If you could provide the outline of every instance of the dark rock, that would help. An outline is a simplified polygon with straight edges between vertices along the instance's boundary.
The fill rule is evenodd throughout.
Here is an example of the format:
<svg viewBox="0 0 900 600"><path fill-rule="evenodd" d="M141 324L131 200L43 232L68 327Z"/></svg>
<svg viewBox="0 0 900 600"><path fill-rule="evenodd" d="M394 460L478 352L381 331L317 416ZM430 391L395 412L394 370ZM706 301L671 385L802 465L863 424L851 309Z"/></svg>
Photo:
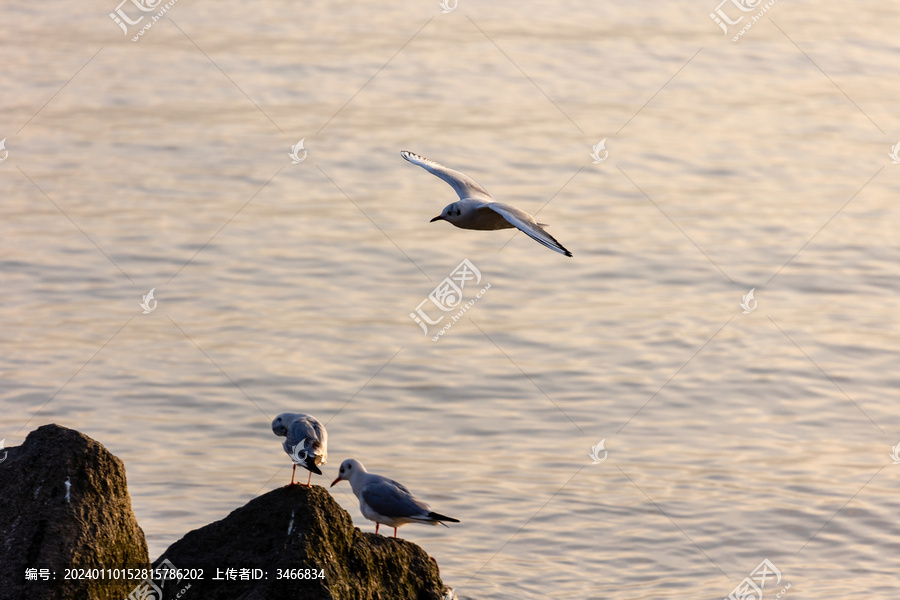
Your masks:
<svg viewBox="0 0 900 600"><path fill-rule="evenodd" d="M186 598L259 600L263 599L294 600L441 600L443 587L436 562L420 547L408 541L360 531L353 527L350 515L337 504L326 489L318 486L308 487L296 485L277 489L253 500L221 520L189 533L167 549L153 567L161 567L163 562L178 569L203 569L203 580L186 580L166 583L165 598L190 585ZM256 577L265 574L265 578L252 581L214 580L217 574L224 574L226 568L255 570ZM325 578L307 579L278 579L279 569L283 573L321 573Z"/></svg>
<svg viewBox="0 0 900 600"><path fill-rule="evenodd" d="M149 559L146 541L132 511L123 463L96 441L76 431L55 425L45 425L30 433L22 445L8 449L8 455L0 467L0 598L13 600L34 599L60 599L123 600L135 586L136 580L65 579L65 568L149 568ZM25 568L46 568L55 573L55 579L47 583L25 580Z"/></svg>

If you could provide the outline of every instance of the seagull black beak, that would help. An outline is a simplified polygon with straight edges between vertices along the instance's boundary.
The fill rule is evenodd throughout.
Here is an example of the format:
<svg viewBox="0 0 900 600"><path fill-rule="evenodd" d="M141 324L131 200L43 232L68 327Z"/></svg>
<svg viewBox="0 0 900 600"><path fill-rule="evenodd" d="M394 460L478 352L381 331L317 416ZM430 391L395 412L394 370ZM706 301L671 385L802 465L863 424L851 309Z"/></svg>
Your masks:
<svg viewBox="0 0 900 600"><path fill-rule="evenodd" d="M439 215L430 220L430 222L434 222L440 220L445 220L443 216L441 215Z"/></svg>

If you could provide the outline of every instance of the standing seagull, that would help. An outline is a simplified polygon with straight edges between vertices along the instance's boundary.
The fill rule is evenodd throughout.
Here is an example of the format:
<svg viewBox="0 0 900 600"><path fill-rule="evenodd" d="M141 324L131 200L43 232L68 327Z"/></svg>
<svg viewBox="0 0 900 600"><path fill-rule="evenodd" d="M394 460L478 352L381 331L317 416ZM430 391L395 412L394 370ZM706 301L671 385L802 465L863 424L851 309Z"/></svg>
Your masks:
<svg viewBox="0 0 900 600"><path fill-rule="evenodd" d="M341 480L349 480L353 493L357 496L363 516L369 520L376 522L376 532L377 534L381 523L394 528L394 537L397 537L397 527L413 522L448 526L442 521L459 522L457 519L445 516L431 511L429 505L418 499L402 484L380 475L368 473L363 465L355 459L347 459L341 464L338 477L331 483L332 487Z"/></svg>
<svg viewBox="0 0 900 600"><path fill-rule="evenodd" d="M312 416L300 413L283 413L274 419L272 423L272 429L275 435L287 438L283 443L284 451L292 458L293 466L291 485L294 485L294 477L297 465L302 466L310 472L307 485L309 486L312 473L323 474L317 465L326 464L327 454L327 433L323 425Z"/></svg>
<svg viewBox="0 0 900 600"><path fill-rule="evenodd" d="M459 228L477 230L494 230L510 228L517 228L541 244L568 257L573 255L543 228L547 225L537 223L530 214L511 205L494 201L491 195L478 183L463 173L450 169L431 160L408 151L401 151L401 156L408 161L423 168L448 183L461 199L446 206L440 215L430 221L444 220Z"/></svg>

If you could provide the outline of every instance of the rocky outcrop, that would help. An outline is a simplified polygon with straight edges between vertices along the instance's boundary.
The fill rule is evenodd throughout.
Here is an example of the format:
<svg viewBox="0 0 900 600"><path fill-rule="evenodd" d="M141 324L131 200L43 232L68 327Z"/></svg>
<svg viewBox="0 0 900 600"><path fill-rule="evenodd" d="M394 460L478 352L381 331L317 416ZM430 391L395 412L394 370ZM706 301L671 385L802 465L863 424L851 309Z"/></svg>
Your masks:
<svg viewBox="0 0 900 600"><path fill-rule="evenodd" d="M45 425L29 434L21 446L7 449L8 454L0 467L0 598L14 600L30 599L53 600L59 599L122 600L128 596L137 582L123 579L102 580L90 578L66 579L65 569L149 568L147 541L132 512L123 463L96 441L76 431L55 425ZM25 581L25 568L46 568L55 577L50 581Z"/></svg>
<svg viewBox="0 0 900 600"><path fill-rule="evenodd" d="M175 570L143 579L150 567L145 537L134 516L127 490L124 464L100 444L79 432L55 425L45 425L28 435L23 445L0 452L0 493L0 600L100 600L200 598L207 600L441 600L444 591L435 560L417 545L407 541L361 531L354 527L350 517L323 487L290 486L272 491L235 510L222 520L189 533L173 545L153 564L155 569ZM26 579L26 570L46 570L49 581ZM130 569L141 577L109 576L110 569ZM84 570L107 573L106 577L86 576Z"/></svg>
<svg viewBox="0 0 900 600"><path fill-rule="evenodd" d="M190 585L188 598L259 600L265 599L302 600L441 600L443 589L436 561L417 545L402 539L362 532L353 526L350 515L338 505L325 488L294 485L274 490L237 509L222 520L190 532L167 549L154 565L180 569L203 569L203 579L166 582L166 597ZM237 580L215 580L216 575L225 577L230 567ZM249 579L240 580L241 568Z"/></svg>

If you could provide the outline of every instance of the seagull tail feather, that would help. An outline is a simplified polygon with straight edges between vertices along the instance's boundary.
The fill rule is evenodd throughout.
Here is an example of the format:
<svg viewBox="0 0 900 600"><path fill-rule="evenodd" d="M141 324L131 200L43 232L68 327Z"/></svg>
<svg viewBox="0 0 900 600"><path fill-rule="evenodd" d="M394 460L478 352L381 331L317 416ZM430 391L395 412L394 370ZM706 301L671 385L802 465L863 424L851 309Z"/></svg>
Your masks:
<svg viewBox="0 0 900 600"><path fill-rule="evenodd" d="M305 463L306 468L310 471L316 474L321 475L323 474L315 462L316 458L314 455L310 455L307 459Z"/></svg>
<svg viewBox="0 0 900 600"><path fill-rule="evenodd" d="M442 525L444 525L443 521L453 522L456 523L460 522L459 520L454 518L443 515L433 512L428 512L428 518L434 521L441 522Z"/></svg>

